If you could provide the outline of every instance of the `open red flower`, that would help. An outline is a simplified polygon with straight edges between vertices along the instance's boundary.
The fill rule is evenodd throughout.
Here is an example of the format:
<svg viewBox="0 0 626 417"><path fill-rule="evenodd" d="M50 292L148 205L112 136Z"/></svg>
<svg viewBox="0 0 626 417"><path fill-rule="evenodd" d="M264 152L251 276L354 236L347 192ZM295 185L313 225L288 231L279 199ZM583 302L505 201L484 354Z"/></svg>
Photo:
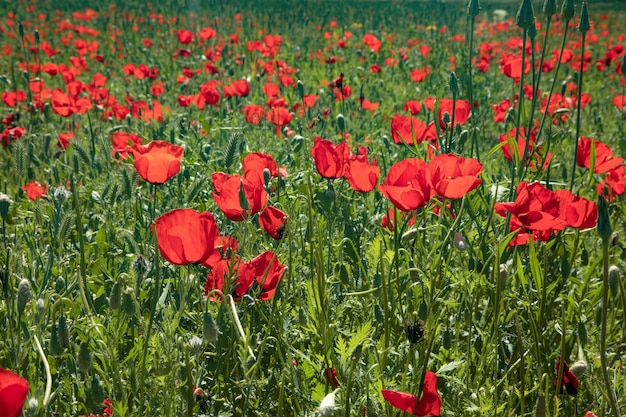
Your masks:
<svg viewBox="0 0 626 417"><path fill-rule="evenodd" d="M279 262L276 253L269 251L265 251L250 261L249 264L253 269L254 273L254 281L258 284L260 291L256 294L256 298L262 301L270 300L274 295L278 284L285 270L285 266Z"/></svg>
<svg viewBox="0 0 626 417"><path fill-rule="evenodd" d="M177 37L178 39L181 44L189 44L193 42L194 36L193 32L189 31L191 30L182 29L177 31Z"/></svg>
<svg viewBox="0 0 626 417"><path fill-rule="evenodd" d="M48 188L45 184L41 184L36 181L31 181L31 182L23 186L22 189L26 193L28 198L32 201L36 200L43 197L47 192Z"/></svg>
<svg viewBox="0 0 626 417"><path fill-rule="evenodd" d="M220 209L228 219L235 221L241 221L248 217L257 213L266 205L268 196L262 184L255 179L246 178L236 174L231 175L221 172L217 172L212 175L212 181L214 189L213 198ZM242 207L243 204L248 207Z"/></svg>
<svg viewBox="0 0 626 417"><path fill-rule="evenodd" d="M508 161L513 161L513 155L515 155L517 161L521 162L527 146L528 147L526 163L529 168L536 169L539 165L545 170L548 166L552 157L552 153L547 153L544 159L539 152L541 150L541 146L536 145L536 129L532 129L530 132L530 138L527 139L526 130L525 126L520 128L520 134L518 135L515 126L507 133L502 134L499 138L499 142L505 142L501 149L504 156ZM511 147L514 143L515 136L518 136L517 147ZM529 139L530 143L527 142Z"/></svg>
<svg viewBox="0 0 626 417"><path fill-rule="evenodd" d="M451 199L456 199L461 198L466 194L476 188L481 184L481 179L477 177L482 171L483 165L475 159L471 158L466 158L450 154L441 154L432 159L428 165L432 187L439 196Z"/></svg>
<svg viewBox="0 0 626 417"><path fill-rule="evenodd" d="M468 100L454 100L447 98L441 98L439 105L438 116L439 124L442 129L446 128L446 124L443 119L444 113L449 113L450 121L447 127L451 128L450 124L454 121L455 126L458 124L462 125L466 123L471 113L471 106ZM454 120L453 120L453 105L454 107Z"/></svg>
<svg viewBox="0 0 626 417"><path fill-rule="evenodd" d="M266 206L260 213L258 218L260 227L274 239L278 240L282 239L285 227L289 216L281 210L271 206Z"/></svg>
<svg viewBox="0 0 626 417"><path fill-rule="evenodd" d="M351 155L347 160L344 171L344 176L348 181L352 189L358 192L368 192L372 191L378 182L380 170L376 163L375 157L370 165L367 158L368 150L363 146L359 146L359 150L358 155Z"/></svg>
<svg viewBox="0 0 626 417"><path fill-rule="evenodd" d="M579 382L576 376L570 369L567 363L563 361L563 368L561 386L561 392L565 388L568 395L573 396L577 396ZM555 369L556 367L556 376L554 382L555 388L558 384L558 374L561 363L560 359L556 361Z"/></svg>
<svg viewBox="0 0 626 417"><path fill-rule="evenodd" d="M281 107L272 107L266 114L266 119L270 122L274 124L277 128L286 125L290 123L292 119L292 116L288 109Z"/></svg>
<svg viewBox="0 0 626 417"><path fill-rule="evenodd" d="M605 173L616 168L624 163L624 159L619 157L614 157L614 151L607 145L595 139L583 137L581 136L578 141L577 158L577 165L591 170L591 160L592 146L594 149L595 157L593 170L595 174Z"/></svg>
<svg viewBox="0 0 626 417"><path fill-rule="evenodd" d="M433 122L427 125L419 119L410 116L400 115L393 115L391 122L391 132L394 143L399 144L404 143L412 145L416 142L419 144L426 140L434 141L438 139L436 129Z"/></svg>
<svg viewBox="0 0 626 417"><path fill-rule="evenodd" d="M0 368L0 415L4 417L19 417L22 415L22 411L29 389L29 383L23 378L9 370Z"/></svg>
<svg viewBox="0 0 626 417"><path fill-rule="evenodd" d="M340 178L344 175L345 164L350 155L349 147L346 141L344 141L337 145L335 145L330 141L319 137L315 137L313 146L311 149L311 156L313 157L317 171L322 177L331 179Z"/></svg>
<svg viewBox="0 0 626 417"><path fill-rule="evenodd" d="M258 152L251 152L242 159L242 164L244 173L244 177L252 180L253 179L257 181L261 184L264 184L264 176L263 172L266 168L269 171L270 177L278 177L278 167L272 155Z"/></svg>
<svg viewBox="0 0 626 417"><path fill-rule="evenodd" d="M382 394L385 400L390 403L393 407L406 412L412 415L421 416L440 416L441 402L437 388L437 377L435 373L430 371L426 371L422 389L422 397L420 398L415 395L402 392L386 390L382 390Z"/></svg>
<svg viewBox="0 0 626 417"><path fill-rule="evenodd" d="M141 144L141 138L136 134L119 131L112 134L111 139L112 145L111 154L114 159L117 155L121 161L128 158L128 155L133 146Z"/></svg>
<svg viewBox="0 0 626 417"><path fill-rule="evenodd" d="M157 218L154 225L154 231L157 237L159 250L165 259L169 262L176 265L183 265L201 262L209 257L215 249L215 243L218 233L218 229L213 215L208 212L201 213L191 209L175 209Z"/></svg>
<svg viewBox="0 0 626 417"><path fill-rule="evenodd" d="M136 169L138 174L145 180L153 184L163 184L175 175L180 171L180 163L184 153L184 148L165 141L154 140L147 145L136 145L132 147L131 151L134 157L133 165Z"/></svg>
<svg viewBox="0 0 626 417"><path fill-rule="evenodd" d="M412 211L425 206L434 194L428 179L427 164L422 160L415 158L408 158L393 165L390 169L384 182L379 185L379 189L388 200L401 211Z"/></svg>
<svg viewBox="0 0 626 417"><path fill-rule="evenodd" d="M265 116L266 111L263 106L254 104L250 104L243 107L241 111L245 116L247 122L253 124L258 124Z"/></svg>

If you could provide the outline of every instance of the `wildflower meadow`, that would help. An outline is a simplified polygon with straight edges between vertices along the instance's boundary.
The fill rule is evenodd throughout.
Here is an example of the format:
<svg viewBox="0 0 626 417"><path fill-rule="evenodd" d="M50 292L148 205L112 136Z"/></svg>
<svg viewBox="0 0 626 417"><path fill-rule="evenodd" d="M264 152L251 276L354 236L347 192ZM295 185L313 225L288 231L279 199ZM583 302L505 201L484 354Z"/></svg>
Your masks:
<svg viewBox="0 0 626 417"><path fill-rule="evenodd" d="M602 3L592 0L441 1L240 1L165 0L112 2L19 0L0 4L0 417L249 416L620 416L626 413L626 127L626 10L622 2Z"/></svg>

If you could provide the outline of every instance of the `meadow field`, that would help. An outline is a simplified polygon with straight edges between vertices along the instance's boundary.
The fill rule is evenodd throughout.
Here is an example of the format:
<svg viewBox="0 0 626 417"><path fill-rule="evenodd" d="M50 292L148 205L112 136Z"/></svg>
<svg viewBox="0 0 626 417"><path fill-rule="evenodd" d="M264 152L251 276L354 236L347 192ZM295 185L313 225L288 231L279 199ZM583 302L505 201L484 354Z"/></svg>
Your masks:
<svg viewBox="0 0 626 417"><path fill-rule="evenodd" d="M619 416L626 413L626 199L626 12L622 4L579 1L451 2L436 1L340 2L149 1L103 2L0 1L0 417L131 416Z"/></svg>

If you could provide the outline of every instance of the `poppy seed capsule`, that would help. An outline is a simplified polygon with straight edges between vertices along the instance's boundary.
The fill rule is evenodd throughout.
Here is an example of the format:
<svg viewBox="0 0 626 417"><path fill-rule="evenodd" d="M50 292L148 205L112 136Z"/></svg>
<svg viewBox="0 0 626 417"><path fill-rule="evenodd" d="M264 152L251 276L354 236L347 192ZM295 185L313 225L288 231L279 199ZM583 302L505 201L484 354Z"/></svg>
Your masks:
<svg viewBox="0 0 626 417"><path fill-rule="evenodd" d="M17 299L17 305L19 314L23 313L27 304L32 298L31 290L29 281L26 279L22 279L19 284L18 288Z"/></svg>

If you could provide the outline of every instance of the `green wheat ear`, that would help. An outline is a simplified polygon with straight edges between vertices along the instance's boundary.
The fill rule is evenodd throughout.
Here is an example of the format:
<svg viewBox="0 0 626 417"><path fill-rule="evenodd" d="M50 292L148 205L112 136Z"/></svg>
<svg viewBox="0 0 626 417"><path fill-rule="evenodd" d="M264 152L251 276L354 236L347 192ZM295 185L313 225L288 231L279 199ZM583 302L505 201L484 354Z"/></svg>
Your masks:
<svg viewBox="0 0 626 417"><path fill-rule="evenodd" d="M236 156L240 138L240 136L238 133L234 133L231 137L226 147L224 154L224 167L227 169L231 167L234 162Z"/></svg>

